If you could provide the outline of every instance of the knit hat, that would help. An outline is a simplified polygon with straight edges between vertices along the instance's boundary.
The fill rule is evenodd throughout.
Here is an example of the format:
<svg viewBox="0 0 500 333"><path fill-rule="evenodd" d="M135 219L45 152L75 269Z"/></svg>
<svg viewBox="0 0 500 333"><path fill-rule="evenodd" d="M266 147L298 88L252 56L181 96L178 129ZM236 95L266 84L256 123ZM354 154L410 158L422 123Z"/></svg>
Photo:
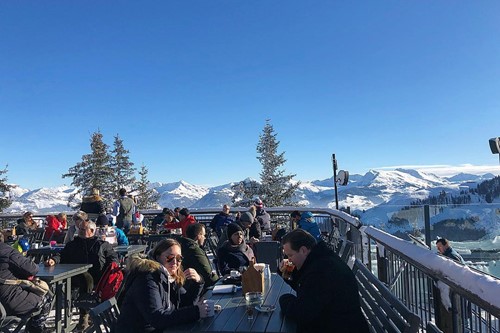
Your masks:
<svg viewBox="0 0 500 333"><path fill-rule="evenodd" d="M228 224L226 229L227 237L230 238L231 238L232 235L237 232L243 232L242 228L237 224L235 223L232 223Z"/></svg>
<svg viewBox="0 0 500 333"><path fill-rule="evenodd" d="M259 198L258 198L254 201L254 205L259 208L262 208L263 207L263 203L261 199Z"/></svg>
<svg viewBox="0 0 500 333"><path fill-rule="evenodd" d="M106 215L102 214L101 214L97 217L96 222L97 226L101 227L103 226L107 226L109 223L109 221Z"/></svg>
<svg viewBox="0 0 500 333"><path fill-rule="evenodd" d="M252 214L249 212L245 212L241 215L240 220L240 222L252 223L254 222L254 218Z"/></svg>
<svg viewBox="0 0 500 333"><path fill-rule="evenodd" d="M311 212L307 211L308 212L303 212L301 215L301 219L305 219L312 218L313 216L313 214Z"/></svg>

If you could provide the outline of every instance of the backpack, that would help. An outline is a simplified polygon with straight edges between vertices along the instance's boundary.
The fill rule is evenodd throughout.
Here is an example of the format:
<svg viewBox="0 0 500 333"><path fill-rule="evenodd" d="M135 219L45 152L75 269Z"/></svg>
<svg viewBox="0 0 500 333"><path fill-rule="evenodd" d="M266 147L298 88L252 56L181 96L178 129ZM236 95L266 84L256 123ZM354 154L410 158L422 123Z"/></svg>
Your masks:
<svg viewBox="0 0 500 333"><path fill-rule="evenodd" d="M95 293L99 301L102 302L116 296L122 284L124 277L123 271L119 265L115 262L111 262L108 266L104 272L95 289Z"/></svg>

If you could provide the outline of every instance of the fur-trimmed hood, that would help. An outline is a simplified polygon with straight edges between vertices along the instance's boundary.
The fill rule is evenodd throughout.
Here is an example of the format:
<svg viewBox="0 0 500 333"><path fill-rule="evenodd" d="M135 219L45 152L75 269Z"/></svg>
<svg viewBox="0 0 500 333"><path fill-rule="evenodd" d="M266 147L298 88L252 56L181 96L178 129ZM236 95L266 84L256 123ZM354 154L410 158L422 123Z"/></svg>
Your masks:
<svg viewBox="0 0 500 333"><path fill-rule="evenodd" d="M101 201L103 200L101 196L99 195L92 195L90 196L85 196L82 198L82 202L92 202Z"/></svg>
<svg viewBox="0 0 500 333"><path fill-rule="evenodd" d="M161 264L158 262L149 258L146 254L133 254L128 258L127 263L127 270L132 273L147 273L156 271L161 270Z"/></svg>

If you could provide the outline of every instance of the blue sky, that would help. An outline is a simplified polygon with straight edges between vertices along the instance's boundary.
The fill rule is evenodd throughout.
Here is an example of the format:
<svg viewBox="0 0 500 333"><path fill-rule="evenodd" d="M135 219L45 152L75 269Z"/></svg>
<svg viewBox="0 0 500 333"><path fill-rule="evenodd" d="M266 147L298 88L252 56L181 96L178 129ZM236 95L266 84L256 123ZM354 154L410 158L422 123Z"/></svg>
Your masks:
<svg viewBox="0 0 500 333"><path fill-rule="evenodd" d="M172 182L181 180L200 185L218 185L250 177L258 179L262 167L257 159L256 146L266 120L270 119L286 157L285 172L297 174L299 180L325 179L332 176L331 154L336 153L339 168L362 174L372 169L400 166L443 166L448 169L463 165L479 166L500 175L498 155L491 155L488 138L500 136L500 2L496 1L230 1L3 1L0 6L0 109L3 125L0 134L0 167L8 166L7 180L22 187L33 188L71 184L62 175L90 151L90 135L100 129L107 144L112 145L114 135L119 134L136 166L147 165L151 181Z"/></svg>

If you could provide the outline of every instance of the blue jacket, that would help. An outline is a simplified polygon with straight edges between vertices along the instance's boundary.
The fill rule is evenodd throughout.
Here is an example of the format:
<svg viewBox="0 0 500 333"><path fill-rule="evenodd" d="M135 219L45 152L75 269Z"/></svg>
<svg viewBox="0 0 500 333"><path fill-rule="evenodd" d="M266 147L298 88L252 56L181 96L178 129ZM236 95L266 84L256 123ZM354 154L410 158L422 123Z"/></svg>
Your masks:
<svg viewBox="0 0 500 333"><path fill-rule="evenodd" d="M129 262L130 272L126 279L123 294L123 302L120 307L120 312L114 332L121 333L152 332L161 332L168 327L197 321L199 317L199 309L193 303L197 301L203 288L203 283L199 284L191 280L187 280L183 287L174 282L169 282L167 273L158 262L144 258L138 255L134 255Z"/></svg>
<svg viewBox="0 0 500 333"><path fill-rule="evenodd" d="M120 245L129 245L129 241L123 230L119 228L115 227L115 233L117 240L117 244Z"/></svg>
<svg viewBox="0 0 500 333"><path fill-rule="evenodd" d="M211 229L215 231L219 237L221 237L222 229L229 224L235 222L235 220L233 216L229 214L223 213L225 212L220 212L219 214L215 215L210 224Z"/></svg>
<svg viewBox="0 0 500 333"><path fill-rule="evenodd" d="M462 264L466 264L465 263L461 255L456 252L452 247L448 247L443 254L443 255L456 261Z"/></svg>
<svg viewBox="0 0 500 333"><path fill-rule="evenodd" d="M300 219L298 223L299 227L300 228L308 232L314 237L317 239L315 240L321 240L321 232L317 223L313 222L310 222L304 219Z"/></svg>

